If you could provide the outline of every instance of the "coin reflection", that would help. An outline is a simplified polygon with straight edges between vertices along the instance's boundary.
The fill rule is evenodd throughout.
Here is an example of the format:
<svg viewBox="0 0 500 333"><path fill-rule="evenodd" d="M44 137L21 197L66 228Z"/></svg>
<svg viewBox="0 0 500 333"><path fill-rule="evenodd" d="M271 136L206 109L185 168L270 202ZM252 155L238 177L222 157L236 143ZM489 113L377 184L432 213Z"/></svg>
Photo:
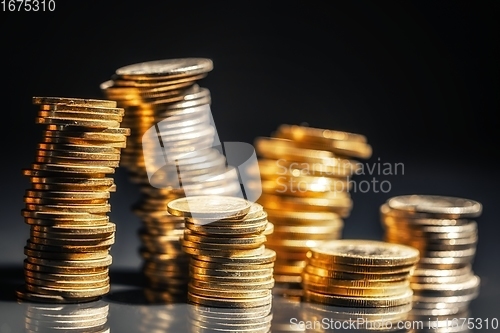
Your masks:
<svg viewBox="0 0 500 333"><path fill-rule="evenodd" d="M53 333L58 332L93 333L102 333L111 332L107 321L108 319L109 305L103 301L96 301L94 302L75 304L64 304L60 305L54 304L29 304L26 311L25 322L25 332Z"/></svg>
<svg viewBox="0 0 500 333"><path fill-rule="evenodd" d="M245 308L220 308L192 305L188 305L189 328L188 332L196 333L207 332L227 332L264 333L271 332L271 323L273 316L271 309L271 304L259 307Z"/></svg>

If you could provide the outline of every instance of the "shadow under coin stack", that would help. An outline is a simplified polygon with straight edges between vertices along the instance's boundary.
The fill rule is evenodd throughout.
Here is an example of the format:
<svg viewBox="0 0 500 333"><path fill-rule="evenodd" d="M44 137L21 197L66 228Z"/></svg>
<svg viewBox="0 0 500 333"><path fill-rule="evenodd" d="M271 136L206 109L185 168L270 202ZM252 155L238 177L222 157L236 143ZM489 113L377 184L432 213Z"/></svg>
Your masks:
<svg viewBox="0 0 500 333"><path fill-rule="evenodd" d="M25 320L25 333L34 332L43 333L50 332L55 333L59 332L64 333L68 332L77 333L110 333L108 321L109 304L100 300L95 302L76 304L71 304L57 305L53 304L35 305L30 304L27 309Z"/></svg>
<svg viewBox="0 0 500 333"><path fill-rule="evenodd" d="M306 255L309 248L317 246L322 241L342 238L343 219L349 216L352 206L349 190L351 185L350 178L358 168L358 162L350 158L369 158L371 154L371 147L364 136L351 133L291 125L281 125L271 138L256 138L255 148L260 158L259 167L262 180L262 195L258 201L266 208L269 220L275 224L275 231L268 239L266 245L277 252L277 259L275 265L275 278L281 288L275 288L275 292L292 296L301 296L301 273L305 265Z"/></svg>
<svg viewBox="0 0 500 333"><path fill-rule="evenodd" d="M188 302L192 305L190 311L192 332L209 331L248 332L270 332L272 316L271 312L273 280L273 268L276 252L265 248L266 235L272 232L272 224L268 223L266 214L261 206L240 198L221 196L194 196L175 200L168 203L168 209L171 214L186 218L186 228L181 242L184 251L191 256L189 271L190 275Z"/></svg>
<svg viewBox="0 0 500 333"><path fill-rule="evenodd" d="M131 180L141 186L142 198L134 207L134 211L144 224L139 233L143 245L140 252L144 260L143 271L148 281L145 294L150 302L172 302L185 300L187 291L189 258L182 250L178 239L184 233L184 219L168 214L166 206L169 201L182 197L187 193L191 195L238 195L241 191L237 171L233 168L227 168L225 157L214 147L220 144L213 122L210 106L210 90L197 86L196 81L204 78L213 67L212 60L200 58L188 58L153 61L131 65L118 69L112 80L102 84L101 88L109 99L115 100L126 109L125 123L131 127L132 132L121 162L131 173Z"/></svg>
<svg viewBox="0 0 500 333"><path fill-rule="evenodd" d="M472 264L476 250L478 236L476 222L471 219L477 217L482 213L482 205L478 202L466 199L450 197L423 195L409 195L390 198L381 208L381 218L385 231L385 239L392 243L406 244L417 248L420 252L420 260L411 279L411 286L414 292L412 319L419 320L431 321L431 327L426 327L429 332L460 332L467 331L467 325L452 327L454 323L450 323L449 318L467 318L469 302L476 298L479 292L480 278L473 273Z"/></svg>
<svg viewBox="0 0 500 333"><path fill-rule="evenodd" d="M357 330L365 330L390 331L397 327L398 322L406 320L410 312L413 293L409 285L409 277L419 257L418 251L414 248L402 245L368 240L349 240L345 239L325 242L308 253L307 265L303 273L303 279L304 297L306 301L319 304L305 306L304 321L310 321L319 320L321 323L322 318L331 318L344 325L339 328L351 327L349 323ZM311 332L322 332L320 328L311 330Z"/></svg>
<svg viewBox="0 0 500 333"><path fill-rule="evenodd" d="M129 130L120 126L124 110L116 107L116 102L96 100L63 98L33 97L33 103L41 107L35 122L46 126L42 141L38 146L36 161L31 168L23 171L32 183L31 189L26 191L24 199L26 205L22 212L26 223L30 225L30 237L25 248L26 259L24 263L25 283L25 290L18 290L18 296L22 299L47 302L77 302L95 299L109 291L108 267L112 260L109 251L114 241L115 224L111 223L107 214L110 210L109 198L111 191L115 191L114 179L105 176L113 173L119 162L121 148L124 147Z"/></svg>

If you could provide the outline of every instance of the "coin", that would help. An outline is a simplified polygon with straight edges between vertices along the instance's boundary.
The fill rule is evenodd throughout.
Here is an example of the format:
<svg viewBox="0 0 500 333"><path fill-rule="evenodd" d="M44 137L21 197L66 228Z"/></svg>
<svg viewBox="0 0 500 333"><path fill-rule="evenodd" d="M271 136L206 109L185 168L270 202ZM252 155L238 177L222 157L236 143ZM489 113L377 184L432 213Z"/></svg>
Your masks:
<svg viewBox="0 0 500 333"><path fill-rule="evenodd" d="M411 303L413 294L411 289L408 287L404 293L396 296L378 297L355 297L341 296L317 293L309 290L305 290L305 296L306 300L312 301L324 304L328 304L337 306L358 307L389 307L398 306Z"/></svg>
<svg viewBox="0 0 500 333"><path fill-rule="evenodd" d="M193 217L221 219L244 217L249 212L251 205L248 201L235 197L224 197L202 196L196 196L194 197L182 198L169 202L167 206L170 214L177 216L188 216Z"/></svg>
<svg viewBox="0 0 500 333"><path fill-rule="evenodd" d="M60 105L58 104L67 105L83 106L96 107L108 107L112 108L116 107L116 102L112 101L105 100L87 99L73 98L51 97L32 97L33 104L38 105L44 105L51 104Z"/></svg>
<svg viewBox="0 0 500 333"><path fill-rule="evenodd" d="M419 253L416 249L406 246L375 241L361 240L336 240L323 243L320 247L311 249L311 257L329 262L351 265L370 266L396 266L413 265L419 260Z"/></svg>
<svg viewBox="0 0 500 333"><path fill-rule="evenodd" d="M405 211L410 215L413 213L431 214L435 215L469 217L476 217L480 215L482 211L482 206L479 202L467 199L461 198L437 196L411 195L409 196L401 196L390 199L387 203L390 208Z"/></svg>

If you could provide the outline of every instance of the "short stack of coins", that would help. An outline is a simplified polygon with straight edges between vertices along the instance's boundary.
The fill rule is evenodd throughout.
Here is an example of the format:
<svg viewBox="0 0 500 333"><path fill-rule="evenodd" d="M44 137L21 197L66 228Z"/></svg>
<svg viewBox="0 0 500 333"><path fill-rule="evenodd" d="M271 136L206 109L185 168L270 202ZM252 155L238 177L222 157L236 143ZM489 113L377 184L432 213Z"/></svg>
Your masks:
<svg viewBox="0 0 500 333"><path fill-rule="evenodd" d="M182 250L178 239L184 232L184 219L168 214L166 207L167 203L188 193L192 195L238 195L241 191L236 170L227 167L225 157L214 147L220 144L213 122L210 106L211 99L209 90L198 86L197 81L205 77L213 68L212 60L201 58L185 58L154 61L130 65L118 69L112 79L102 84L101 88L109 99L115 100L126 110L125 123L130 126L132 132L121 162L131 173L131 180L141 186L142 197L133 210L141 219L143 226L138 232L143 246L139 251L144 260L143 271L147 280L145 293L150 302L171 302L185 300L187 291L189 258Z"/></svg>
<svg viewBox="0 0 500 333"><path fill-rule="evenodd" d="M419 257L419 251L408 246L377 241L344 239L340 240L327 241L308 252L307 264L302 275L305 300L317 304L306 307L306 320L314 320L320 318L335 318L339 321L355 321L358 329L369 330L375 328L382 331L390 329L391 324L406 320L410 312L413 292L410 288L409 277Z"/></svg>
<svg viewBox="0 0 500 333"><path fill-rule="evenodd" d="M59 332L63 333L67 332L82 333L108 333L110 330L108 322L109 304L101 300L93 302L76 304L65 304L61 305L49 304L38 305L30 304L26 310L25 323L25 333L38 332Z"/></svg>
<svg viewBox="0 0 500 333"><path fill-rule="evenodd" d="M271 320L272 289L274 285L273 270L276 252L265 248L266 235L272 233L272 224L267 222L267 216L262 206L240 198L224 196L195 196L173 200L168 205L168 209L171 214L185 218L186 229L181 242L184 251L191 256L189 271L190 279L188 290L188 301L192 306L190 313L193 332L215 330L238 332L266 332L270 330Z"/></svg>
<svg viewBox="0 0 500 333"><path fill-rule="evenodd" d="M262 182L262 195L258 201L263 205L268 213L269 219L275 226L275 231L268 239L267 245L278 253L275 265L275 279L287 295L294 295L293 290L300 293L301 273L305 265L306 254L310 247L314 247L323 241L342 238L343 219L349 216L352 206L349 190L352 184L350 178L359 167L359 163L353 158L369 158L372 151L364 136L358 134L293 125L281 125L271 138L256 138L255 149L260 158L259 165Z"/></svg>
<svg viewBox="0 0 500 333"><path fill-rule="evenodd" d="M385 239L392 243L406 244L417 248L420 252L420 260L410 281L414 294L412 317L417 320L428 320L436 317L441 328L446 326L447 322L440 322L439 318L462 317L467 317L468 305L479 294L480 278L473 273L472 266L478 238L477 225L473 218L480 216L483 206L478 202L472 200L460 198L428 195L407 195L390 198L380 209L382 223L385 230Z"/></svg>
<svg viewBox="0 0 500 333"><path fill-rule="evenodd" d="M63 303L80 302L93 300L107 293L110 289L108 272L108 268L112 261L109 251L114 241L115 224L110 222L107 214L110 210L109 197L115 186L113 179L105 175L114 173L120 159L120 150L124 147L129 129L119 127L124 110L116 107L116 102L100 100L42 97L34 97L32 102L41 108L35 121L46 126L42 141L38 146L36 160L29 169L22 171L32 182L31 189L27 190L24 199L26 204L22 212L25 222L30 225L30 237L25 248L26 258L24 262L25 288L18 291L18 297L26 300Z"/></svg>

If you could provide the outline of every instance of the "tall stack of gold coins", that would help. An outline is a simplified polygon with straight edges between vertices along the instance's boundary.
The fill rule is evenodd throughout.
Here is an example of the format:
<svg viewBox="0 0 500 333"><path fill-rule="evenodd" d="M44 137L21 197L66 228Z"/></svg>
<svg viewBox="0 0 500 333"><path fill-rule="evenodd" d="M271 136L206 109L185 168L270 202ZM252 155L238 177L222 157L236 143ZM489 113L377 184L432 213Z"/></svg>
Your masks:
<svg viewBox="0 0 500 333"><path fill-rule="evenodd" d="M31 304L27 307L25 319L25 332L56 332L95 333L103 333L110 332L108 321L109 304L101 300L93 302L60 305L52 304Z"/></svg>
<svg viewBox="0 0 500 333"><path fill-rule="evenodd" d="M259 165L262 181L262 195L258 202L262 204L268 213L269 219L275 226L275 231L268 239L267 245L278 253L275 268L275 280L281 283L285 293L292 294L300 291L301 273L305 265L306 254L310 247L315 247L322 241L341 238L344 218L349 216L352 204L349 192L352 185L350 178L359 167L359 163L351 158L370 158L372 150L365 137L358 134L292 125L281 125L271 138L256 138L255 148L260 158Z"/></svg>
<svg viewBox="0 0 500 333"><path fill-rule="evenodd" d="M213 122L210 106L210 90L198 86L196 82L206 76L213 67L212 60L200 58L187 58L153 61L126 66L117 70L112 80L102 83L101 88L109 99L117 100L118 104L126 109L125 123L130 125L132 132L121 162L131 173L131 180L141 185L142 198L133 210L141 218L143 225L139 232L142 243L140 253L144 260L143 270L148 282L144 293L151 302L166 302L186 299L189 257L182 251L179 240L184 231L183 219L167 213L167 203L188 193L192 195L208 195L212 194L237 195L241 190L236 170L227 167L225 158L215 147L220 144Z"/></svg>
<svg viewBox="0 0 500 333"><path fill-rule="evenodd" d="M306 266L302 275L305 300L319 305L306 306L305 321L313 321L322 318L331 318L345 326L335 328L353 328L363 330L393 331L399 324L407 319L410 312L413 292L410 288L409 279L411 272L419 258L419 252L414 248L407 246L376 241L364 240L351 240L350 239L328 241L310 250ZM321 327L310 331L315 332L322 332Z"/></svg>
<svg viewBox="0 0 500 333"><path fill-rule="evenodd" d="M257 332L266 332L270 330L271 320L272 289L274 285L273 270L276 252L265 248L266 235L272 233L272 224L268 223L266 214L262 206L240 198L224 196L193 196L174 200L168 203L168 209L171 214L185 218L186 228L181 242L184 251L191 256L188 301L192 306L190 313L192 332L206 331Z"/></svg>
<svg viewBox="0 0 500 333"><path fill-rule="evenodd" d="M114 241L115 224L111 223L107 214L110 210L109 198L111 192L115 191L114 179L105 175L114 173L120 159L120 150L124 147L129 129L119 127L125 110L116 107L116 102L112 101L66 98L33 97L33 103L39 106L36 123L46 125L42 141L38 146L35 163L23 172L30 180L32 184L31 189L26 191L24 199L26 204L22 212L26 223L30 225L30 237L25 248L26 258L24 262L25 288L18 291L18 297L26 300L65 303L95 300L110 290L108 268L112 260L109 251Z"/></svg>
<svg viewBox="0 0 500 333"><path fill-rule="evenodd" d="M390 242L410 245L420 250L420 260L411 279L411 286L414 292L412 316L415 320L427 320L431 317L432 324L430 329L443 329L454 324L439 318L452 318L467 317L469 302L478 296L480 282L480 278L473 273L472 266L478 238L477 225L473 218L480 216L483 206L478 202L472 200L460 198L428 195L407 195L390 198L380 209L382 224L385 229L385 239ZM463 329L467 329L467 325L462 325Z"/></svg>

